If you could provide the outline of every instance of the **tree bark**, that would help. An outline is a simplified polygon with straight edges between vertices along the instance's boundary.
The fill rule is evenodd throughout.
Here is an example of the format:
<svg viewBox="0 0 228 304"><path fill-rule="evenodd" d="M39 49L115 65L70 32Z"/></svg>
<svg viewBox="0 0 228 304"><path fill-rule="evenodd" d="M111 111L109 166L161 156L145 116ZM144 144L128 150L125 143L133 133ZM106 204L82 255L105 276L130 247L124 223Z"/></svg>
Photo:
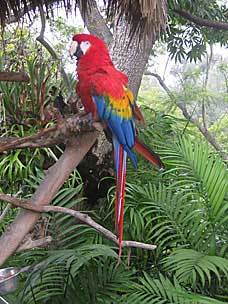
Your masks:
<svg viewBox="0 0 228 304"><path fill-rule="evenodd" d="M190 21L200 26L204 26L206 27L215 29L220 30L227 30L228 28L228 23L222 22L215 20L211 20L207 19L197 16L193 15L187 11L185 10L178 9L174 9L174 12L185 19Z"/></svg>
<svg viewBox="0 0 228 304"><path fill-rule="evenodd" d="M137 39L130 39L131 35L129 26L123 18L122 18L115 22L113 37L110 47L110 52L113 62L117 68L123 72L128 75L129 81L129 87L132 91L136 99L137 97L143 74L150 55L153 46L155 41L151 39L141 40L139 43Z"/></svg>
<svg viewBox="0 0 228 304"><path fill-rule="evenodd" d="M86 12L83 12L83 1L85 0L80 0L78 5L79 7L80 12L83 18L85 25L90 33L90 34L98 36L108 44L109 44L112 39L112 34L110 30L100 12L98 8L97 3L95 0L90 0L90 6Z"/></svg>

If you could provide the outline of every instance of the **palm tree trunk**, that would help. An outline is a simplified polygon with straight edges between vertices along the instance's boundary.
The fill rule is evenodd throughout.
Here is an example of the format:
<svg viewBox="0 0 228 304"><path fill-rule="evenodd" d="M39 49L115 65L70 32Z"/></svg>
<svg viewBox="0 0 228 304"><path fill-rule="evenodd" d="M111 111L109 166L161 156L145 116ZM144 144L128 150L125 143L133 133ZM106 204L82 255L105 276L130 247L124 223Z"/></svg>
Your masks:
<svg viewBox="0 0 228 304"><path fill-rule="evenodd" d="M130 40L130 30L129 26L122 17L118 22L115 23L113 38L109 47L111 56L114 63L116 67L127 75L129 79L129 86L133 93L136 99L141 82L143 74L154 44L154 40L150 39L146 40L137 41L136 37Z"/></svg>

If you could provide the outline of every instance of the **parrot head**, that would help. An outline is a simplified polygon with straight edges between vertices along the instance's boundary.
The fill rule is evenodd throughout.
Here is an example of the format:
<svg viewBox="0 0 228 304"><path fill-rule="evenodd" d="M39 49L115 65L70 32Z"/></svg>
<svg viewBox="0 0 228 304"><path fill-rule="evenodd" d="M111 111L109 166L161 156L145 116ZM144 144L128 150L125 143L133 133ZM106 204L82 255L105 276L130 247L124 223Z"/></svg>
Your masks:
<svg viewBox="0 0 228 304"><path fill-rule="evenodd" d="M97 37L93 35L87 34L77 34L75 35L74 35L72 40L69 52L70 52L71 57L76 56L77 60L80 60L80 58L86 55L91 54L106 54L108 53L106 45L102 40Z"/></svg>

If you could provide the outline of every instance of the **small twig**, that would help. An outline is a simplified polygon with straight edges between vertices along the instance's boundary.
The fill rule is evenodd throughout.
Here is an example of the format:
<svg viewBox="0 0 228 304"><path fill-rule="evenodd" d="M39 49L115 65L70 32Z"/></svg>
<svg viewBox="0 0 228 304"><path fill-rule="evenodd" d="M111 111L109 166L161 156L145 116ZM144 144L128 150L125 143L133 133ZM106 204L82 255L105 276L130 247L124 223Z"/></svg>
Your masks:
<svg viewBox="0 0 228 304"><path fill-rule="evenodd" d="M33 239L26 240L26 242L21 245L17 248L16 252L21 252L25 250L31 249L37 247L45 247L51 243L53 239L52 238L51 236L46 236L48 237L40 238L42 239L32 240Z"/></svg>
<svg viewBox="0 0 228 304"><path fill-rule="evenodd" d="M37 139L41 139L46 136L52 133L57 130L57 124L56 126L46 129L44 129L37 133L36 134L20 138L6 138L8 139L3 138L0 140L1 144L0 148L0 152L6 151L11 149L22 148L24 144L26 148L27 147L26 143L32 142L34 143Z"/></svg>
<svg viewBox="0 0 228 304"><path fill-rule="evenodd" d="M151 71L147 71L143 74L145 75L152 76L156 78L161 86L165 91L170 98L171 100L175 101L175 96L167 86L161 76L156 73L150 72Z"/></svg>
<svg viewBox="0 0 228 304"><path fill-rule="evenodd" d="M1 222L7 213L11 206L12 205L8 203L3 211L0 216L0 222Z"/></svg>
<svg viewBox="0 0 228 304"><path fill-rule="evenodd" d="M118 239L113 233L94 221L93 219L86 214L83 214L77 211L68 208L57 206L41 206L33 205L29 203L24 203L17 199L13 197L4 194L0 194L0 200L3 200L8 202L18 207L36 212L42 213L43 212L57 212L61 213L68 214L74 217L78 220L88 225L96 230L100 233L102 234L108 239L119 245L119 241ZM157 248L155 245L147 244L139 242L131 241L122 241L122 247L133 247L145 249L149 250L153 250Z"/></svg>

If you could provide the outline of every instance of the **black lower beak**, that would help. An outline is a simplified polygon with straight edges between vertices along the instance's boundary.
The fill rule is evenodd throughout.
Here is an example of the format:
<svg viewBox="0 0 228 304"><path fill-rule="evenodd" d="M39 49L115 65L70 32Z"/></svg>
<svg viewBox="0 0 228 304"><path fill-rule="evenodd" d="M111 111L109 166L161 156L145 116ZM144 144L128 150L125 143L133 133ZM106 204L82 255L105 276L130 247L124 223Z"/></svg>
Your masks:
<svg viewBox="0 0 228 304"><path fill-rule="evenodd" d="M74 54L75 57L76 55L77 60L79 60L83 54L83 52L80 47L80 45L78 45L76 50Z"/></svg>

